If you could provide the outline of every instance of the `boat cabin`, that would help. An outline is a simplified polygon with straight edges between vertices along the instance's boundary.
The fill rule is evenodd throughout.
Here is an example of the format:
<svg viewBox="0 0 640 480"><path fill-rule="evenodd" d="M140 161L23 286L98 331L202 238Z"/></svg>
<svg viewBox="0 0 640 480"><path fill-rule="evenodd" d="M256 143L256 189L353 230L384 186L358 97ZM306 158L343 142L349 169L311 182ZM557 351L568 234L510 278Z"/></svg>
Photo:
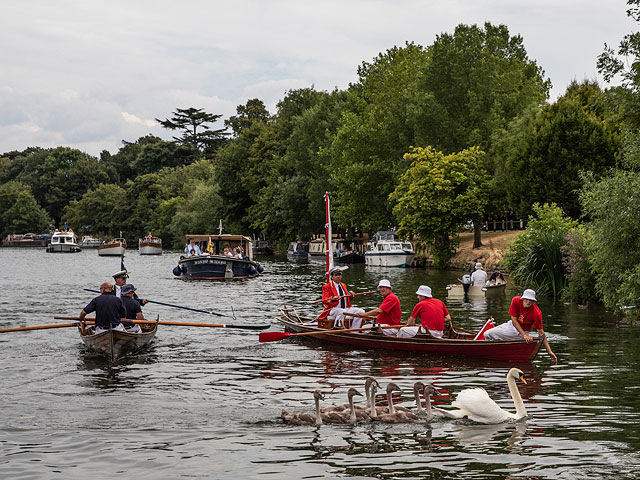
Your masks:
<svg viewBox="0 0 640 480"><path fill-rule="evenodd" d="M226 246L233 252L236 247L240 246L243 252L243 258L253 260L253 242L251 238L242 235L220 234L214 235L186 235L186 242L189 243L191 239L194 239L196 244L198 245L203 255L225 256L224 250Z"/></svg>

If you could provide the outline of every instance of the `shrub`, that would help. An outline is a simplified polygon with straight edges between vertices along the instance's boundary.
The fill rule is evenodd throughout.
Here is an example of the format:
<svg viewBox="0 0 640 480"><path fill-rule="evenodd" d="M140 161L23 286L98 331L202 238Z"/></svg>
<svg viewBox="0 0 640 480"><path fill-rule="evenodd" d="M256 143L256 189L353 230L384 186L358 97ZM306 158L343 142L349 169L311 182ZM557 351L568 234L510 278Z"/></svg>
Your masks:
<svg viewBox="0 0 640 480"><path fill-rule="evenodd" d="M568 285L565 291L565 299L583 304L595 298L595 278L591 270L591 264L588 257L587 242L587 233L583 226L571 229L567 232L565 245L561 247L561 252L563 256L562 261L566 271L565 277L568 281Z"/></svg>

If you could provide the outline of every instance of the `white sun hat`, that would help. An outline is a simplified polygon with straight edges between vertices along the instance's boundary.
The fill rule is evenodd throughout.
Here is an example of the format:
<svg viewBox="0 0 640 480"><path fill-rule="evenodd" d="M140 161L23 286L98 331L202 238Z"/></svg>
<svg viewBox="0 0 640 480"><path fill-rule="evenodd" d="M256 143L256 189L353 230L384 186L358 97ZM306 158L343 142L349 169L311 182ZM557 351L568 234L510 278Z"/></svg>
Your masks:
<svg viewBox="0 0 640 480"><path fill-rule="evenodd" d="M530 289L525 289L521 298L522 299L527 299L535 302L536 301L535 292L534 290Z"/></svg>
<svg viewBox="0 0 640 480"><path fill-rule="evenodd" d="M432 298L432 293L431 288L425 285L421 285L416 292L416 294L427 298Z"/></svg>
<svg viewBox="0 0 640 480"><path fill-rule="evenodd" d="M475 265L475 269L482 269L482 264L481 262L477 262Z"/></svg>
<svg viewBox="0 0 640 480"><path fill-rule="evenodd" d="M379 281L378 288L383 287L391 288L391 285L388 279L383 279Z"/></svg>

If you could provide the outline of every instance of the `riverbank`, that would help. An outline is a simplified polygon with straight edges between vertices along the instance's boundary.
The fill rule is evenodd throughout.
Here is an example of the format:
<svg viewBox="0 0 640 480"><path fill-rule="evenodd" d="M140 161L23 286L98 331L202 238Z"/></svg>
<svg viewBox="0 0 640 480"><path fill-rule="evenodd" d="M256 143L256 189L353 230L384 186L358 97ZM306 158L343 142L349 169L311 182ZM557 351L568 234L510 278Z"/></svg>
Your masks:
<svg viewBox="0 0 640 480"><path fill-rule="evenodd" d="M473 244L473 232L465 232L460 234L460 244L455 254L449 263L449 268L454 269L467 270L471 270L477 261L482 262L485 270L490 271L496 266L500 266L508 245L521 231L500 231L496 232L482 232L482 246L478 248L472 248Z"/></svg>

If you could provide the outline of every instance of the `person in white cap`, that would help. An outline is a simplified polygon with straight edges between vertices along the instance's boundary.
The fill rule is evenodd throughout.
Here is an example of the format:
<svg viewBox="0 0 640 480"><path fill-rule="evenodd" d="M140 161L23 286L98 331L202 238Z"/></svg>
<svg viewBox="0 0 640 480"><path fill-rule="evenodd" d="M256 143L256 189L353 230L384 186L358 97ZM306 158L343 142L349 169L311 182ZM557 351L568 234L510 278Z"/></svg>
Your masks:
<svg viewBox="0 0 640 480"><path fill-rule="evenodd" d="M471 275L471 282L472 286L477 286L484 287L486 283L487 279L487 274L482 268L482 263L478 262L475 265L475 271Z"/></svg>
<svg viewBox="0 0 640 480"><path fill-rule="evenodd" d="M127 283L127 279L129 278L127 270L126 269L115 273L111 276L114 278L114 293L116 297L121 298L122 296L122 287ZM140 299L137 294L134 293L134 298L139 301L141 305L146 305L149 301L146 299Z"/></svg>
<svg viewBox="0 0 640 480"><path fill-rule="evenodd" d="M351 300L354 296L354 292L349 292L346 284L342 282L342 277L343 269L340 267L334 267L329 270L330 280L322 288L322 296L324 307L323 312L319 315L318 319L323 319L330 315L335 317L335 326L342 326L344 321L344 313L353 314L357 314L365 311L360 308L351 306ZM360 328L362 320L354 317L349 328Z"/></svg>
<svg viewBox="0 0 640 480"><path fill-rule="evenodd" d="M415 306L409 318L405 327L400 328L397 336L404 338L414 337L420 331L425 334L428 331L430 335L436 338L443 338L445 322L451 322L451 317L444 303L441 301L432 297L431 288L425 285L421 285L416 292L418 302ZM414 326L416 318L420 320L422 326Z"/></svg>
<svg viewBox="0 0 640 480"><path fill-rule="evenodd" d="M368 312L357 314L359 317L370 318L375 316L378 324L383 325L401 325L401 310L400 301L396 295L392 292L392 288L390 282L386 279L379 280L378 289L379 293L383 296L383 300L380 306ZM396 336L398 332L398 328L386 328L381 330L385 335Z"/></svg>
<svg viewBox="0 0 640 480"><path fill-rule="evenodd" d="M543 338L543 343L552 360L557 364L557 357L550 348L547 338L543 330L542 314L539 308L535 304L536 300L535 291L531 289L526 289L521 296L515 296L512 300L509 311L511 318L509 321L494 328L487 330L484 334L485 340L503 340L520 339L524 338L527 344L535 340L529 333L535 327L539 337Z"/></svg>

